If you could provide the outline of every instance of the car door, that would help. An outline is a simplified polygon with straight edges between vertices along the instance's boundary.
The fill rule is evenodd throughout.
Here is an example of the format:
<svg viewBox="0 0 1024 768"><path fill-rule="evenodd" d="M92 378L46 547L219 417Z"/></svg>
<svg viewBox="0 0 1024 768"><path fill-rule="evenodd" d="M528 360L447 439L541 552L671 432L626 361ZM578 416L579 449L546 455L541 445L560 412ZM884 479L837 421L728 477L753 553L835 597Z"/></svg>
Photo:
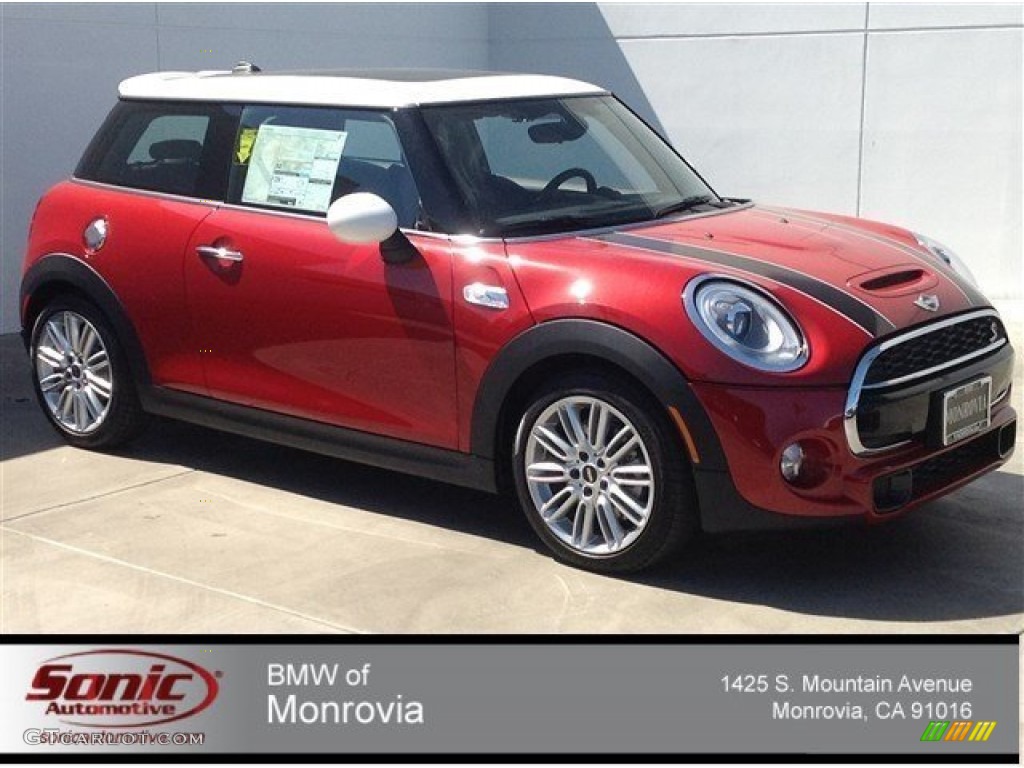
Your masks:
<svg viewBox="0 0 1024 768"><path fill-rule="evenodd" d="M191 318L201 350L209 395L234 403L430 445L453 448L457 442L450 244L447 240L412 234L417 254L405 263L386 264L378 244L360 245L340 242L328 229L324 216L331 199L353 191L372 191L386 198L397 210L401 224L412 226L417 212L415 189L391 123L384 114L354 110L262 106L245 108L233 158L227 205L212 213L195 231L187 249L185 272Z"/></svg>

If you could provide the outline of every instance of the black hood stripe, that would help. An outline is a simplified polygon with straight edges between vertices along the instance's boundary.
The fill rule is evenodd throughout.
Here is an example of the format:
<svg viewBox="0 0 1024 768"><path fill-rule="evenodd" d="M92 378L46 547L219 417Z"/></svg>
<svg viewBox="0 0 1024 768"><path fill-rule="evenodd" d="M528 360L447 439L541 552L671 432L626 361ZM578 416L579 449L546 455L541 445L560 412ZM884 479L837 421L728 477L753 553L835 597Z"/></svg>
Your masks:
<svg viewBox="0 0 1024 768"><path fill-rule="evenodd" d="M970 307L988 306L989 302L982 293L948 265L933 257L927 256L923 253L904 243L877 233L864 231L854 226L787 210L762 208L761 212L825 226L895 249L909 256L945 277L950 283L962 293Z"/></svg>
<svg viewBox="0 0 1024 768"><path fill-rule="evenodd" d="M865 302L831 284L801 272L746 256L674 242L620 232L614 232L588 238L600 241L665 254L678 256L740 270L778 282L807 295L846 317L874 337L896 330L896 325Z"/></svg>

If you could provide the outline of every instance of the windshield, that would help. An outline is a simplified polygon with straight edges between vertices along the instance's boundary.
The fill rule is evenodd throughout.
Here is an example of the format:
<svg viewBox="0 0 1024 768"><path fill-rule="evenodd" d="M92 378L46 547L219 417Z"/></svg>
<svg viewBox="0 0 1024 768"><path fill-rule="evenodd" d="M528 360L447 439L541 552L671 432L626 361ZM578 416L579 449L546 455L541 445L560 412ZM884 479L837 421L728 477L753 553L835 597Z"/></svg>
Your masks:
<svg viewBox="0 0 1024 768"><path fill-rule="evenodd" d="M421 111L481 236L530 235L606 226L651 219L688 210L716 208L732 205L718 197L659 136L612 96L529 99L427 107Z"/></svg>

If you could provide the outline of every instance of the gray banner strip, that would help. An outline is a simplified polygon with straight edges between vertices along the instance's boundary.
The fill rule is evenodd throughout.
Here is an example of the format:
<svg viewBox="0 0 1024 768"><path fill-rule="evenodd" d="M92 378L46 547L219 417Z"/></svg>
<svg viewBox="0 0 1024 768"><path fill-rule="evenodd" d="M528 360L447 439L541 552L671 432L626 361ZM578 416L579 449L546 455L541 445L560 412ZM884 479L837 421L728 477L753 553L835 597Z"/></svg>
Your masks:
<svg viewBox="0 0 1024 768"><path fill-rule="evenodd" d="M527 755L816 754L894 754L963 757L1018 753L1018 649L1016 645L928 644L854 645L490 644L197 645L0 646L2 751L7 753L186 752L257 754Z"/></svg>

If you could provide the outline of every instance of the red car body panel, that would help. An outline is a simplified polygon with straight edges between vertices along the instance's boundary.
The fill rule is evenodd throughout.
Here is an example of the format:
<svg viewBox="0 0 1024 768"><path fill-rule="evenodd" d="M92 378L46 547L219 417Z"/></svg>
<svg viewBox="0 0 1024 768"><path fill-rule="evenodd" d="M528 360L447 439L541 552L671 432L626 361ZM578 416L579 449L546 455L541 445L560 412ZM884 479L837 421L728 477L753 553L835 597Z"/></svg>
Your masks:
<svg viewBox="0 0 1024 768"><path fill-rule="evenodd" d="M874 520L871 481L934 454L934 449L911 448L873 458L858 458L849 449L843 426L844 407L854 367L874 337L833 308L786 284L741 269L585 237L509 242L508 253L532 312L539 322L566 317L585 317L625 327L663 351L687 377L712 422L726 456L729 473L744 500L761 509L796 516L824 517L866 514ZM958 278L920 246L909 232L873 223L859 229L854 220L802 212L751 207L743 210L627 229L630 236L656 242L679 243L752 258L809 274L855 296L891 323L890 333L976 307ZM798 320L811 346L810 360L802 369L780 375L750 369L719 353L681 313L681 295L688 280L710 272L754 282L778 298ZM812 439L822 446L828 477L812 489L802 490L783 481L779 473L780 452L794 441ZM894 288L872 291L860 287L870 277L919 271L920 277ZM940 310L932 313L915 305L913 300L923 291L939 297ZM1011 422L1015 415L1007 400L993 410L994 427Z"/></svg>
<svg viewBox="0 0 1024 768"><path fill-rule="evenodd" d="M870 522L892 518L892 513L881 515L875 511L871 484L877 477L900 471L936 454L934 449L918 445L872 457L856 457L849 451L842 425L846 389L825 389L794 392L776 388L772 389L696 384L694 389L715 427L727 459L729 472L741 496L753 506L776 513L807 517L839 517L865 513ZM804 490L782 481L779 466L782 450L796 440L820 444L825 477L819 486ZM1007 400L993 409L992 428L998 429L1014 420L1016 414ZM933 493L916 500L900 511L905 511L937 495ZM1003 462L996 461L971 474L972 478Z"/></svg>
<svg viewBox="0 0 1024 768"><path fill-rule="evenodd" d="M214 204L167 197L76 182L63 182L53 187L39 202L31 227L25 265L26 270L44 255L65 253L79 259L104 278L132 320L147 357L151 379L157 384L197 393L206 393L202 366L188 318L183 271L183 253L194 229L215 210ZM100 216L113 223L103 250L94 256L87 253L81 235L89 223ZM147 242L146 253L138 252L138 243Z"/></svg>
<svg viewBox="0 0 1024 768"><path fill-rule="evenodd" d="M508 309L500 311L472 304L457 296L455 301L456 367L458 398L459 445L461 451L470 451L473 413L479 386L489 366L505 345L536 322L520 289L503 244L499 242L483 243L455 243L453 250L453 285L466 286L477 282L503 288L507 291L509 302Z"/></svg>
<svg viewBox="0 0 1024 768"><path fill-rule="evenodd" d="M756 508L794 517L862 516L875 521L872 481L937 453L918 444L877 457L855 457L843 432L844 406L854 367L877 335L802 287L734 264L710 263L700 255L709 251L780 267L842 292L880 318L880 336L977 307L965 285L901 229L842 217L749 206L709 215L623 228L630 245L600 233L490 241L408 234L421 257L404 264L385 264L378 246L344 245L318 219L116 190L100 185L71 182L56 185L40 202L30 234L26 270L47 254L69 254L102 276L134 323L155 385L420 444L469 453L475 405L482 380L509 342L540 323L580 317L620 327L660 350L690 385L716 431L732 482L743 500ZM770 373L746 367L717 351L685 315L681 296L690 280L710 272L752 282L777 298L798 321L812 350L806 365L791 373ZM812 488L802 490L783 481L778 471L781 450L798 438L820 445L825 477ZM477 282L506 289L510 306L500 311L463 301L462 288ZM108 242L100 254L86 254L79 235L100 214L111 224ZM226 245L245 254L242 264L220 263L196 255L197 245ZM895 287L864 288L864 281L897 273L913 276ZM1014 420L1009 398L992 410L993 430ZM997 461L907 505L905 510L993 468ZM938 296L941 309L929 313L912 301L923 291Z"/></svg>
<svg viewBox="0 0 1024 768"><path fill-rule="evenodd" d="M201 349L209 395L219 399L368 432L453 449L457 443L451 249L446 239L422 238L418 245L420 258L405 264L388 265L380 257L379 246L340 244L320 219L223 207L199 225L184 253L184 274L197 348ZM221 263L195 255L198 245L225 245L245 255L241 263Z"/></svg>
<svg viewBox="0 0 1024 768"><path fill-rule="evenodd" d="M510 242L507 249L531 311L539 322L562 317L586 317L625 327L663 351L689 379L725 383L803 386L838 385L848 383L855 358L871 338L866 332L813 299L776 281L757 280L779 298L799 320L812 345L812 356L805 367L789 374L773 374L750 369L721 354L686 318L681 299L686 284L696 276L710 272L749 279L749 275L739 270L699 262L581 237L533 242ZM699 230L715 219L731 219L742 212L660 227L632 231L667 233Z"/></svg>

